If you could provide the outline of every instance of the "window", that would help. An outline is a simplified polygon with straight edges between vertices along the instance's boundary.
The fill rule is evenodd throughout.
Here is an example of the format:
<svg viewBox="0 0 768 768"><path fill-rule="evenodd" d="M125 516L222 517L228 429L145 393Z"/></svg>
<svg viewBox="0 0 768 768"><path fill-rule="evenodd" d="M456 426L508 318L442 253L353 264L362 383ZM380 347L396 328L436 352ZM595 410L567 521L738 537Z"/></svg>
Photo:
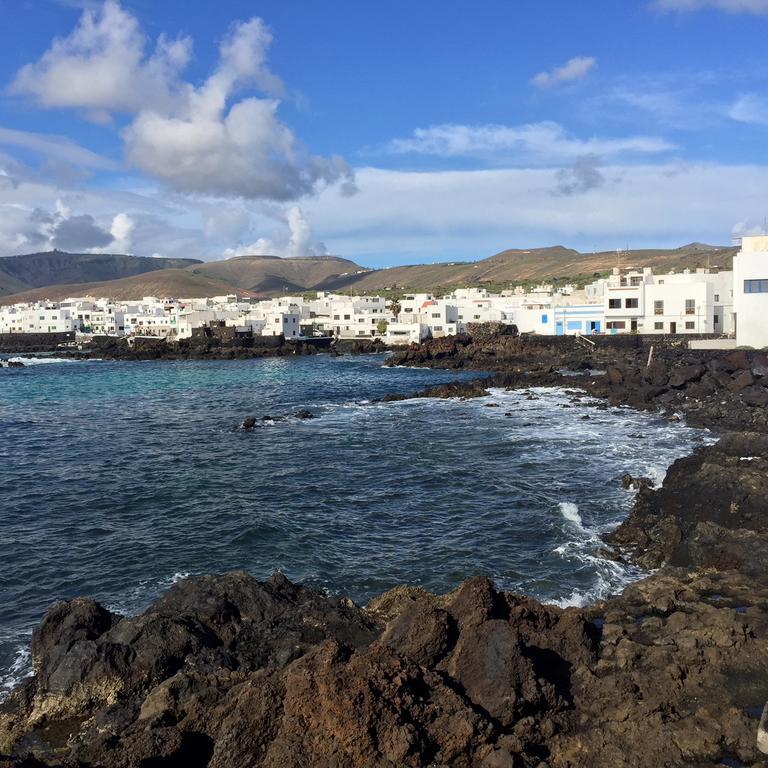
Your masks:
<svg viewBox="0 0 768 768"><path fill-rule="evenodd" d="M621 277L620 280L620 286L624 287L627 285L627 281L626 277Z"/></svg>
<svg viewBox="0 0 768 768"><path fill-rule="evenodd" d="M694 330L695 328L695 322L691 321L686 321L685 326L686 330Z"/></svg>
<svg viewBox="0 0 768 768"><path fill-rule="evenodd" d="M663 330L664 326L663 322L655 322L654 325L654 330Z"/></svg>
<svg viewBox="0 0 768 768"><path fill-rule="evenodd" d="M654 315L664 315L664 301L658 301L654 301Z"/></svg>
<svg viewBox="0 0 768 768"><path fill-rule="evenodd" d="M625 321L610 321L606 323L607 329L612 330L620 330L625 329L626 325Z"/></svg>
<svg viewBox="0 0 768 768"><path fill-rule="evenodd" d="M685 315L691 315L695 314L695 299L685 299Z"/></svg>
<svg viewBox="0 0 768 768"><path fill-rule="evenodd" d="M714 294L714 300L715 302L719 302L719 294Z"/></svg>
<svg viewBox="0 0 768 768"><path fill-rule="evenodd" d="M548 322L548 315L546 314L542 314L541 317L541 321L544 325L545 324Z"/></svg>
<svg viewBox="0 0 768 768"><path fill-rule="evenodd" d="M758 280L744 280L744 293L768 293L768 279L760 279Z"/></svg>
<svg viewBox="0 0 768 768"><path fill-rule="evenodd" d="M344 317L345 320L349 320L350 319L350 315L349 314L345 314Z"/></svg>
<svg viewBox="0 0 768 768"><path fill-rule="evenodd" d="M433 330L437 332L442 331L442 326L433 326Z"/></svg>
<svg viewBox="0 0 768 768"><path fill-rule="evenodd" d="M439 312L437 313L432 313L431 316L432 318L436 318L438 319L440 318L440 314Z"/></svg>
<svg viewBox="0 0 768 768"><path fill-rule="evenodd" d="M567 330L582 331L582 321L578 320L567 320Z"/></svg>
<svg viewBox="0 0 768 768"><path fill-rule="evenodd" d="M633 276L630 281L630 285L633 286L637 286L641 285L642 279L640 276Z"/></svg>
<svg viewBox="0 0 768 768"><path fill-rule="evenodd" d="M609 309L620 309L621 307L621 299L609 299Z"/></svg>
<svg viewBox="0 0 768 768"><path fill-rule="evenodd" d="M657 284L662 285L666 282L662 279L657 282L659 283Z"/></svg>
<svg viewBox="0 0 768 768"><path fill-rule="evenodd" d="M719 323L719 315L715 314L717 315L714 315L714 325L720 324Z"/></svg>
<svg viewBox="0 0 768 768"><path fill-rule="evenodd" d="M639 307L639 300L636 298L629 298L625 300L625 308L633 308L635 309Z"/></svg>

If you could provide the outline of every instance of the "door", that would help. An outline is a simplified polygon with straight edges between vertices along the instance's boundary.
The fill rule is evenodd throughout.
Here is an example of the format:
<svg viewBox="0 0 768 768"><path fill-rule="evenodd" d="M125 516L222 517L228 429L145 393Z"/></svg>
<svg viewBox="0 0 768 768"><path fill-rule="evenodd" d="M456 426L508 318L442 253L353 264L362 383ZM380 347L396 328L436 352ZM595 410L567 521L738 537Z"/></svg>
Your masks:
<svg viewBox="0 0 768 768"><path fill-rule="evenodd" d="M671 322L670 325L670 333L672 334L676 334L677 331L676 326L677 326L676 322Z"/></svg>
<svg viewBox="0 0 768 768"><path fill-rule="evenodd" d="M638 327L637 320L631 320L631 329L630 327L631 332L636 333Z"/></svg>
<svg viewBox="0 0 768 768"><path fill-rule="evenodd" d="M601 330L601 325L600 321L591 321L590 324L590 333L600 334Z"/></svg>
<svg viewBox="0 0 768 768"><path fill-rule="evenodd" d="M556 335L559 336L563 335L564 332L563 327L563 321L556 321Z"/></svg>

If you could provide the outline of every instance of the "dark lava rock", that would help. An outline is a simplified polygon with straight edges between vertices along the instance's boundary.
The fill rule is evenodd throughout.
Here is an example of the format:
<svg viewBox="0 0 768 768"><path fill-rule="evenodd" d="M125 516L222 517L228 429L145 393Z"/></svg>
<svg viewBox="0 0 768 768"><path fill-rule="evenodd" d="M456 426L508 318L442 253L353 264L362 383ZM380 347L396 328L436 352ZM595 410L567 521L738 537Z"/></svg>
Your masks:
<svg viewBox="0 0 768 768"><path fill-rule="evenodd" d="M242 423L241 428L246 431L250 431L254 429L258 420L254 417L247 417Z"/></svg>
<svg viewBox="0 0 768 768"><path fill-rule="evenodd" d="M753 385L755 380L750 371L749 370L745 370L738 373L727 386L728 390L734 393L737 393Z"/></svg>
<svg viewBox="0 0 768 768"><path fill-rule="evenodd" d="M300 409L293 414L295 418L303 420L312 419L316 416L310 411L306 409Z"/></svg>
<svg viewBox="0 0 768 768"><path fill-rule="evenodd" d="M674 388L678 389L692 382L698 381L706 371L705 365L688 365L673 370L669 377L669 385Z"/></svg>

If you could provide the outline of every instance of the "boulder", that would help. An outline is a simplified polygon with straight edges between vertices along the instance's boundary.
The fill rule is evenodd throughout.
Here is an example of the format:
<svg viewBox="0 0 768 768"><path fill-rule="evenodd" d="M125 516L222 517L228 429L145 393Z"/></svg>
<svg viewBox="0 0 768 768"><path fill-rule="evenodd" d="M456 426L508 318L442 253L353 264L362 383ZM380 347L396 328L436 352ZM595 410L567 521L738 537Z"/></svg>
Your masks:
<svg viewBox="0 0 768 768"><path fill-rule="evenodd" d="M676 368L672 371L669 377L669 385L674 388L679 389L684 387L689 383L697 381L701 378L706 371L706 367L702 365L696 364L694 365L689 365Z"/></svg>
<svg viewBox="0 0 768 768"><path fill-rule="evenodd" d="M722 360L723 367L730 372L741 370L750 370L750 362L748 354L745 350L734 350L734 351L725 356Z"/></svg>
<svg viewBox="0 0 768 768"><path fill-rule="evenodd" d="M768 377L768 355L761 353L755 353L752 359L751 372L755 377Z"/></svg>
<svg viewBox="0 0 768 768"><path fill-rule="evenodd" d="M662 361L656 360L643 370L643 374L642 376L645 381L657 387L663 387L669 382L669 376L666 365Z"/></svg>
<svg viewBox="0 0 768 768"><path fill-rule="evenodd" d="M749 370L743 370L734 376L732 380L727 387L728 390L734 393L738 393L754 384L754 378Z"/></svg>
<svg viewBox="0 0 768 768"><path fill-rule="evenodd" d="M752 407L763 407L768 406L768 388L755 385L746 388L741 391L741 397L744 403Z"/></svg>

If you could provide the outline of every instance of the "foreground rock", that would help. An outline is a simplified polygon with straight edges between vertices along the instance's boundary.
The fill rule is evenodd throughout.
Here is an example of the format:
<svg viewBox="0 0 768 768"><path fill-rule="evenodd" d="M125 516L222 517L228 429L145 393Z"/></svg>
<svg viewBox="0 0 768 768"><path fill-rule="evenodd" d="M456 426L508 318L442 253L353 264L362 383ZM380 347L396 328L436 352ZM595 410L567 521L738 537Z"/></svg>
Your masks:
<svg viewBox="0 0 768 768"><path fill-rule="evenodd" d="M734 764L764 766L755 742L768 674L768 590L764 582L732 570L669 568L625 590L623 595L587 609L561 609L495 590L486 579L472 579L447 596L434 596L416 588L400 587L376 599L365 609L292 584L277 574L263 584L241 573L183 580L143 615L129 619L111 613L91 600L79 599L54 605L34 634L34 675L0 707L0 750L30 765L142 768L149 766L276 767L451 766L574 768L585 766L647 767Z"/></svg>
<svg viewBox="0 0 768 768"><path fill-rule="evenodd" d="M0 751L52 764L116 766L182 765L191 766L304 766L537 765L549 752L547 744L572 718L571 670L595 666L598 631L582 612L543 607L534 601L496 592L486 579L471 580L450 595L438 598L417 590L400 589L381 597L367 610L294 585L277 575L263 584L241 573L182 581L146 613L133 619L117 616L90 600L80 599L54 605L34 634L33 653L36 676L12 694L0 713Z"/></svg>

